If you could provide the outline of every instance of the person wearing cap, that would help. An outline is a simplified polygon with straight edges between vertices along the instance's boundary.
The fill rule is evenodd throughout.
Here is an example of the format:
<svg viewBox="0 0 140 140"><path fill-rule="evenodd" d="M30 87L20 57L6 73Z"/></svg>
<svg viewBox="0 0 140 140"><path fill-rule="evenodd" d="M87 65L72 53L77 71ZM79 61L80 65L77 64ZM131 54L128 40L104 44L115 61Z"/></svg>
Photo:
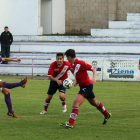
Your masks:
<svg viewBox="0 0 140 140"><path fill-rule="evenodd" d="M4 29L5 31L1 33L0 41L1 43L1 57L4 58L9 58L10 54L10 45L12 44L13 40L13 36L12 35L9 31L8 27L6 26ZM2 61L2 64L8 64L8 62Z"/></svg>

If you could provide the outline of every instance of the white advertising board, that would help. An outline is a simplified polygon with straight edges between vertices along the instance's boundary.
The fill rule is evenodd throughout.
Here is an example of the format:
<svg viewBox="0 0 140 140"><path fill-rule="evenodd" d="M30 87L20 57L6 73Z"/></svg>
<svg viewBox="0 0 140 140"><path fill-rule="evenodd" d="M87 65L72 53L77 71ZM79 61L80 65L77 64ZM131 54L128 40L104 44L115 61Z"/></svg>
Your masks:
<svg viewBox="0 0 140 140"><path fill-rule="evenodd" d="M96 70L97 71L97 75L96 80L99 81L140 81L140 70L138 68L139 59L137 58L127 58L129 59L118 58L112 59L114 58L99 58L101 59L92 58L86 59L88 58L83 58L79 59L79 58L77 59L82 60L93 66ZM68 73L68 77L73 80L75 80L74 76L72 75L70 71ZM88 71L88 73L91 80L93 76L93 73L90 71Z"/></svg>
<svg viewBox="0 0 140 140"><path fill-rule="evenodd" d="M104 60L103 65L103 80L116 81L140 81L140 72L138 68L138 64L139 60L138 59L132 60L115 60L107 59L109 60Z"/></svg>

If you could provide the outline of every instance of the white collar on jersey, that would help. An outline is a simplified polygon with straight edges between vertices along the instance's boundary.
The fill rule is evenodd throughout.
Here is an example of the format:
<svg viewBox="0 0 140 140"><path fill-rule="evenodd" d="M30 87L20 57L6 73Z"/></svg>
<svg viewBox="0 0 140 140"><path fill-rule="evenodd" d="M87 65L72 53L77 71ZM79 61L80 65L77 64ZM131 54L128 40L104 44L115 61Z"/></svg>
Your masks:
<svg viewBox="0 0 140 140"><path fill-rule="evenodd" d="M72 64L73 66L74 64L76 59L77 61L77 59L76 57L74 61Z"/></svg>

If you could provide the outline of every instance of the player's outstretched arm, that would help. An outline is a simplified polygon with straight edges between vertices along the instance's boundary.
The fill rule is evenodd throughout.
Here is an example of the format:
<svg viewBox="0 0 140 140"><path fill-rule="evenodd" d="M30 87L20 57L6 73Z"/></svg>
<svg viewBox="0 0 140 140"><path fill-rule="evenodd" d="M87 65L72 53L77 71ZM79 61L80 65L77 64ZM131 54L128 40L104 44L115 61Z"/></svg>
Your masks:
<svg viewBox="0 0 140 140"><path fill-rule="evenodd" d="M2 58L2 61L12 61L20 63L21 61L21 59L16 59L6 58Z"/></svg>
<svg viewBox="0 0 140 140"><path fill-rule="evenodd" d="M97 73L95 69L93 68L91 68L91 70L93 73L93 77L91 81L92 81L92 84L96 83L96 77Z"/></svg>

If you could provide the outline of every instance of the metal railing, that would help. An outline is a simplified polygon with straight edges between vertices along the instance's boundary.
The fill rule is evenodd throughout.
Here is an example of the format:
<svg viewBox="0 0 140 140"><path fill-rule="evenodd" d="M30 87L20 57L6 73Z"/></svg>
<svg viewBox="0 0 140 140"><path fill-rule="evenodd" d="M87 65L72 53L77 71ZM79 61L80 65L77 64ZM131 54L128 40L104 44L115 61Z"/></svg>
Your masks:
<svg viewBox="0 0 140 140"><path fill-rule="evenodd" d="M25 73L27 74L31 74L33 79L33 75L36 74L45 74L43 73L34 73L33 68L49 68L50 64L45 65L43 64L34 64L34 60L51 60L51 58L46 58L48 59L42 58L19 58L22 60L23 59L28 60L32 60L32 63L30 64L22 64L18 63L14 64L1 64L0 67L28 67L32 68L32 72L30 73ZM17 73L20 74L26 74L24 73ZM8 73L2 73L5 74L10 74ZM18 59L16 58L11 58L14 59ZM18 74L16 73L11 73L14 74Z"/></svg>

